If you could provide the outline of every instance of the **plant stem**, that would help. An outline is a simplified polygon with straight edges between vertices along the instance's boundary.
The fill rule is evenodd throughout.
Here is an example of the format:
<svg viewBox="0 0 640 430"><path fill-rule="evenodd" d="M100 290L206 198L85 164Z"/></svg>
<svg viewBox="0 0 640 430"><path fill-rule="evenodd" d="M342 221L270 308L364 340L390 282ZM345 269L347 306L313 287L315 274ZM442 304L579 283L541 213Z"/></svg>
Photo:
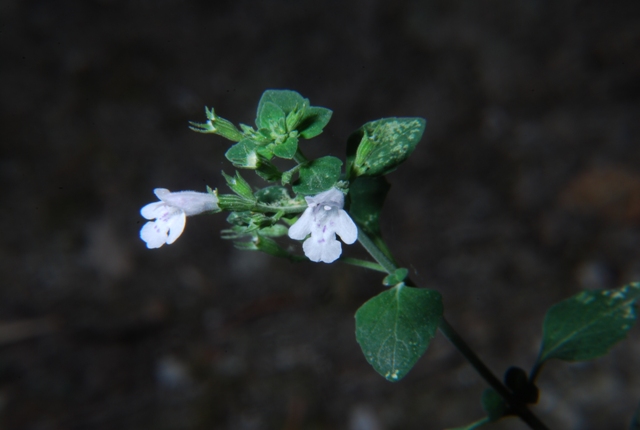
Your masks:
<svg viewBox="0 0 640 430"><path fill-rule="evenodd" d="M296 151L295 155L294 153L294 159L299 165L301 164L305 164L309 161L304 155L299 148Z"/></svg>
<svg viewBox="0 0 640 430"><path fill-rule="evenodd" d="M370 237L364 233L362 228L358 226L358 240L365 249L384 269L389 274L393 273L397 268L396 264L389 259L376 245Z"/></svg>
<svg viewBox="0 0 640 430"><path fill-rule="evenodd" d="M458 350L487 383L507 402L513 411L530 427L535 430L549 430L546 426L528 409L526 405L514 398L512 394L502 383L481 360L453 328L443 317L440 323L439 328L441 332Z"/></svg>
<svg viewBox="0 0 640 430"><path fill-rule="evenodd" d="M387 272L382 266L377 263L364 260L346 257L343 257L338 260L341 262L352 265L367 268L376 271L380 272L387 273Z"/></svg>
<svg viewBox="0 0 640 430"><path fill-rule="evenodd" d="M514 398L512 394L481 360L446 320L443 316L438 327L443 334L465 358L479 374L509 405L515 414L517 414L532 430L549 430L546 426L529 410L525 404ZM359 225L358 230L358 240L362 245L387 273L391 274L398 268L396 264L389 259L375 244ZM415 285L411 280L407 279L404 281L408 285Z"/></svg>

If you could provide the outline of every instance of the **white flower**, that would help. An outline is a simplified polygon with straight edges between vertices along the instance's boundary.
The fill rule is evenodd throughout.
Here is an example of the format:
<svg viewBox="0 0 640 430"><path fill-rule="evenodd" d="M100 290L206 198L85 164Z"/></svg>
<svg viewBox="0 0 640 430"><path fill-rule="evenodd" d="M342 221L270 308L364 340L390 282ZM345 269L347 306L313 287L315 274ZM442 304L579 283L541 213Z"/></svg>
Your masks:
<svg viewBox="0 0 640 430"><path fill-rule="evenodd" d="M191 191L170 192L167 188L155 188L154 193L161 201L148 204L142 208L140 212L143 217L149 220L156 220L147 222L140 231L140 238L146 242L148 248L158 248L165 244L172 244L183 232L187 216L195 215L208 211L218 210L218 199L214 194Z"/></svg>
<svg viewBox="0 0 640 430"><path fill-rule="evenodd" d="M289 229L288 234L290 238L297 240L303 240L308 234L312 235L302 244L305 255L312 261L330 263L336 260L341 254L341 244L336 238L335 234L339 235L343 242L350 245L357 240L357 227L346 211L342 209L344 205L344 195L336 187L315 196L305 197L308 207L299 219Z"/></svg>

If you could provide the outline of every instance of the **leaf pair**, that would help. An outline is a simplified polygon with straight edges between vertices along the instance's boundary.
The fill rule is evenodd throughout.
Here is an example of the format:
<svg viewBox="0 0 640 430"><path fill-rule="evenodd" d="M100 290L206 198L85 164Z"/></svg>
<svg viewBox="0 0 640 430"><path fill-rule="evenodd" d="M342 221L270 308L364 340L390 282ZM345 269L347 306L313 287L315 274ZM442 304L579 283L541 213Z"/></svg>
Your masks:
<svg viewBox="0 0 640 430"><path fill-rule="evenodd" d="M323 107L310 106L309 100L302 97L298 92L287 90L267 90L263 94L259 102L257 111L256 124L260 130L266 130L273 131L275 135L284 135L295 130L298 135L306 139L310 139L322 133L323 129L329 121L332 115L332 111Z"/></svg>

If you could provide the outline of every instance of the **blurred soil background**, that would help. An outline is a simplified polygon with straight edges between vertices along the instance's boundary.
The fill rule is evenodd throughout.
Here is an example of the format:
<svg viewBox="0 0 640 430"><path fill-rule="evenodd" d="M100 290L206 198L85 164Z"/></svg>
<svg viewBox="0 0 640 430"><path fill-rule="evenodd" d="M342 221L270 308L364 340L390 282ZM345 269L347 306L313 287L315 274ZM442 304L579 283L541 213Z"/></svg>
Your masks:
<svg viewBox="0 0 640 430"><path fill-rule="evenodd" d="M298 91L315 105L334 109L333 119L320 137L302 144L308 154L343 156L346 137L364 122L388 116L421 116L428 119L426 134L411 159L388 177L393 185L383 217L383 228L391 248L420 285L442 291L447 317L499 376L512 364L529 369L535 358L547 307L583 289L612 288L640 278L640 1L554 0L246 1L3 0L0 6L1 205L0 276L0 428L33 430L92 429L374 430L440 429L462 425L482 416L479 397L486 386L440 334L405 380L391 385L368 366L355 340L353 314L364 301L383 290L379 275L339 264L293 264L263 255L238 251L218 234L226 225L224 215L189 218L184 235L172 245L149 251L139 237L141 206L154 201L153 188L205 190L205 185L224 188L220 170L233 171L223 156L229 141L189 131L187 120L203 121L205 104L232 121L253 124L258 99L266 88L286 88ZM640 335L637 328L608 357L581 364L549 363L539 379L543 395L534 410L552 429L626 429L640 398ZM526 429L513 418L497 425L495 429ZM354 245L345 254L363 255Z"/></svg>

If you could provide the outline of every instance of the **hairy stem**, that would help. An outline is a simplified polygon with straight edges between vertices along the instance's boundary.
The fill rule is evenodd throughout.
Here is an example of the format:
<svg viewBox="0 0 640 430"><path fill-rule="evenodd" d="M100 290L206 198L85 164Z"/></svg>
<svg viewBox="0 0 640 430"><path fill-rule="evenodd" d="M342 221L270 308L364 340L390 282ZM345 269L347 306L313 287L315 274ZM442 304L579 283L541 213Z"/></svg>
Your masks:
<svg viewBox="0 0 640 430"><path fill-rule="evenodd" d="M377 263L364 260L346 257L342 257L338 260L343 263L361 267L370 269L376 271L380 272L387 273L387 272L382 266Z"/></svg>
<svg viewBox="0 0 640 430"><path fill-rule="evenodd" d="M299 164L305 164L309 161L304 155L298 147L294 156L294 160Z"/></svg>

